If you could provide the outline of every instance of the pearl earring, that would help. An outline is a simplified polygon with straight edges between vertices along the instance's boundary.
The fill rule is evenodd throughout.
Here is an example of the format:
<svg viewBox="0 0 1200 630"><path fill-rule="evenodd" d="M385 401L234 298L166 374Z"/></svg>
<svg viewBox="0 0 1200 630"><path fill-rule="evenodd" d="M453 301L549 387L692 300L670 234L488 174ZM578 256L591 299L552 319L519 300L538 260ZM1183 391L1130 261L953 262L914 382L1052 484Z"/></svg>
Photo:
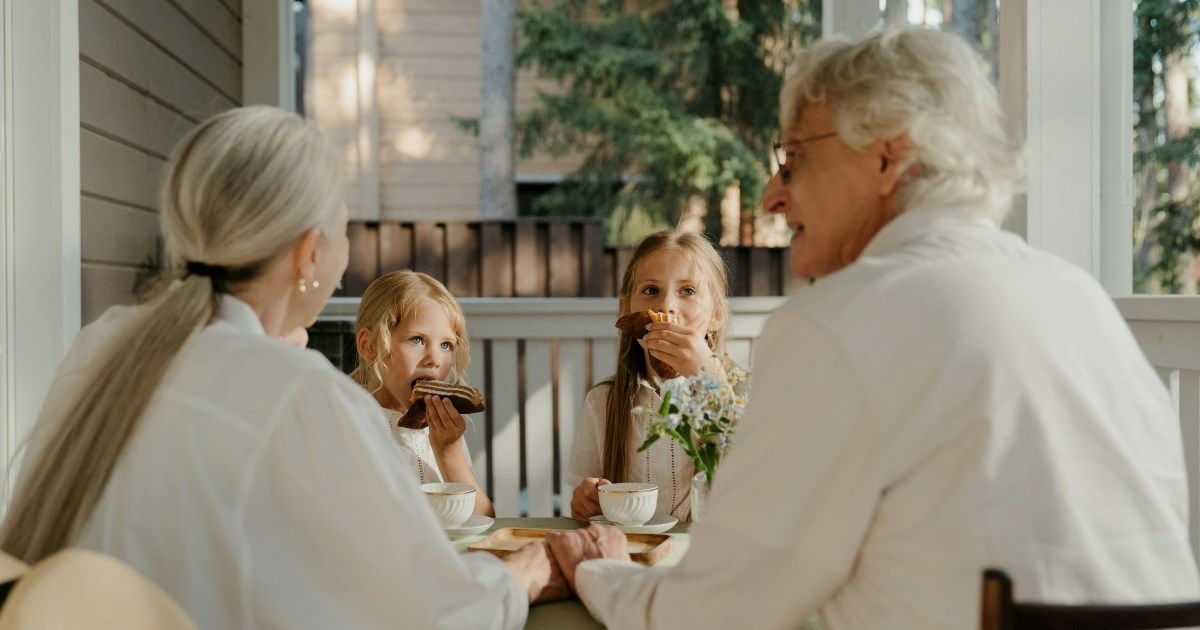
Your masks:
<svg viewBox="0 0 1200 630"><path fill-rule="evenodd" d="M305 293L307 290L307 281L303 279L300 279L298 288L301 293Z"/></svg>
<svg viewBox="0 0 1200 630"><path fill-rule="evenodd" d="M318 281L314 279L312 282L312 288L315 289L319 288L319 286L320 286Z"/></svg>

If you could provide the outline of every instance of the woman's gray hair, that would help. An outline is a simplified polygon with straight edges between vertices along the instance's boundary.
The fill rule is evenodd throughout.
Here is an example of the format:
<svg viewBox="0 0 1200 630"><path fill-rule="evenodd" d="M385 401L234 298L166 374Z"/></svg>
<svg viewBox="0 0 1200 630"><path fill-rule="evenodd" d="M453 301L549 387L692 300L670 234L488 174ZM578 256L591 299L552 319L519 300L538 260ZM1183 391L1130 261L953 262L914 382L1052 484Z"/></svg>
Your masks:
<svg viewBox="0 0 1200 630"><path fill-rule="evenodd" d="M72 398L63 417L51 419L48 439L23 476L0 534L0 547L30 565L71 544L91 516L127 444L132 439L163 378L188 340L211 320L226 285L255 279L309 230L327 225L341 204L340 166L334 149L316 127L295 114L268 107L248 107L220 113L197 126L183 138L174 151L161 198L161 221L170 269L181 275L189 262L223 270L221 277L187 274L139 310L90 365L88 375L77 391L51 393Z"/></svg>
<svg viewBox="0 0 1200 630"><path fill-rule="evenodd" d="M781 126L786 131L798 122L806 104L829 103L833 109L838 135L851 147L861 149L876 141L907 134L913 145L910 161L918 167L897 193L897 210L901 212L916 206L962 205L964 211L1000 223L1011 207L1011 197L1023 179L1024 166L1021 142L1008 135L996 90L988 78L985 63L975 50L959 37L934 30L889 28L876 31L855 44L843 38L824 38L801 52L793 63L781 94Z"/></svg>

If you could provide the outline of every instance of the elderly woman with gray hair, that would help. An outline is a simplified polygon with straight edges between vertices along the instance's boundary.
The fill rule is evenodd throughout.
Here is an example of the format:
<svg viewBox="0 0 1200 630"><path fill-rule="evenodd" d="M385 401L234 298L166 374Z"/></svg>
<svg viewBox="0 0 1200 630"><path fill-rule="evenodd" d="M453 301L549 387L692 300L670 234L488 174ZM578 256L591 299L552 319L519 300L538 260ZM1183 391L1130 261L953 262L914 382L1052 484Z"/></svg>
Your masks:
<svg viewBox="0 0 1200 630"><path fill-rule="evenodd" d="M629 564L620 533L598 526L549 540L563 572L597 619L612 627L794 627L818 610L826 628L968 628L978 626L981 574L985 567L1005 568L1014 578L1017 599L1059 602L1150 602L1196 598L1200 587L1187 536L1187 487L1180 436L1170 397L1101 287L1086 273L998 228L1022 171L1019 145L1006 136L996 94L972 48L952 35L926 30L884 30L854 44L831 38L802 52L781 95L784 161L763 199L764 210L785 215L792 230L792 271L814 283L773 314L756 348L753 398L704 520L693 527L690 554L670 571L651 571Z"/></svg>
<svg viewBox="0 0 1200 630"><path fill-rule="evenodd" d="M28 447L25 468L0 535L3 550L31 564L67 547L83 547L120 558L172 595L201 628L519 628L525 624L529 602L557 596L566 590L544 544L529 545L501 561L487 554L458 554L449 543L391 435L379 403L315 351L292 347L279 338L314 322L348 264L347 211L342 199L341 170L334 148L311 122L275 108L249 107L220 113L190 130L174 151L161 196L161 219L170 269L177 277L158 297L138 307L114 307L81 331L61 365Z"/></svg>

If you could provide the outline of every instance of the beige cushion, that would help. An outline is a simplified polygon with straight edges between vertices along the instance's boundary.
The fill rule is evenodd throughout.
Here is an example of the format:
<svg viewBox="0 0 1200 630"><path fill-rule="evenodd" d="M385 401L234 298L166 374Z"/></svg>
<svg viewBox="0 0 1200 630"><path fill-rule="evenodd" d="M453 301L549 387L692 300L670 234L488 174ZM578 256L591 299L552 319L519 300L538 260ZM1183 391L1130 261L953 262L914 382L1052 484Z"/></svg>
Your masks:
<svg viewBox="0 0 1200 630"><path fill-rule="evenodd" d="M184 611L164 592L121 561L95 552L79 549L68 549L55 554L34 566L17 584L0 610L0 630L33 629L47 630L72 629L83 630L117 628L128 630L189 629L196 627Z"/></svg>

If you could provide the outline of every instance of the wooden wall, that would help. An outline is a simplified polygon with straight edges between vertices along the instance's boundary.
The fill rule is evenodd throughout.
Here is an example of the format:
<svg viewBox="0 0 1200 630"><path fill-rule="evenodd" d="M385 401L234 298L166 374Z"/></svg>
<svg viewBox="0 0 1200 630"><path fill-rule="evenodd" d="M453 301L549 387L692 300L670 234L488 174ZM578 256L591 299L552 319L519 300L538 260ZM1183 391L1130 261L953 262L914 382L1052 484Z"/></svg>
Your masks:
<svg viewBox="0 0 1200 630"><path fill-rule="evenodd" d="M141 268L155 260L158 239L157 196L166 161L173 145L191 128L209 115L242 104L242 51L241 0L80 0L82 299L82 322L88 323L113 304L132 303Z"/></svg>
<svg viewBox="0 0 1200 630"><path fill-rule="evenodd" d="M432 221L414 222L392 221L370 222L352 221L349 227L350 259L340 296L359 297L373 280L391 271L407 268L426 273L442 281L456 297L611 297L617 295L620 282L632 253L632 246L605 246L603 223L599 220L519 219L507 221L478 221L466 222ZM730 296L770 296L793 295L805 284L790 273L790 247L718 247L729 269Z"/></svg>

